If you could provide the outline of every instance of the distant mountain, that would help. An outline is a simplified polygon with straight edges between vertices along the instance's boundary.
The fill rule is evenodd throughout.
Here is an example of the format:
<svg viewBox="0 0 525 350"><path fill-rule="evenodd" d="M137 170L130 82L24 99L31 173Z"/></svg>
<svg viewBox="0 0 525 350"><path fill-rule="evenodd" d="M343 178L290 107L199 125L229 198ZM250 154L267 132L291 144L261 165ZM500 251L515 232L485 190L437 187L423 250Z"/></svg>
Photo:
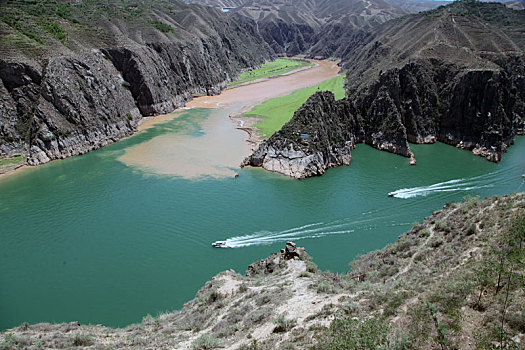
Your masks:
<svg viewBox="0 0 525 350"><path fill-rule="evenodd" d="M415 13L434 9L440 6L447 5L452 1L417 0L385 0L390 3L406 10L412 13Z"/></svg>
<svg viewBox="0 0 525 350"><path fill-rule="evenodd" d="M443 1L439 0L385 0L390 3L406 10L412 13L415 13L434 9L440 6L450 4L453 0L447 0ZM482 2L498 2L503 3L507 6L514 9L525 9L525 0L517 0L513 1L503 0L479 0Z"/></svg>
<svg viewBox="0 0 525 350"><path fill-rule="evenodd" d="M237 7L242 5L246 3L248 1L246 0L185 0L186 3L191 3L200 4L212 7L220 8L224 8Z"/></svg>
<svg viewBox="0 0 525 350"><path fill-rule="evenodd" d="M408 12L383 0L266 0L262 1L250 0L233 0L229 1L215 0L191 0L191 2L220 7L227 5L237 6L228 13L236 20L249 21L253 23L258 32L273 49L275 53L284 55L307 54L311 56L322 55L326 57L337 54L336 49L340 47L332 49L316 49L310 54L310 48L320 41L326 40L327 44L337 40L338 28L342 28L346 36L357 31L366 30L387 20L406 14Z"/></svg>

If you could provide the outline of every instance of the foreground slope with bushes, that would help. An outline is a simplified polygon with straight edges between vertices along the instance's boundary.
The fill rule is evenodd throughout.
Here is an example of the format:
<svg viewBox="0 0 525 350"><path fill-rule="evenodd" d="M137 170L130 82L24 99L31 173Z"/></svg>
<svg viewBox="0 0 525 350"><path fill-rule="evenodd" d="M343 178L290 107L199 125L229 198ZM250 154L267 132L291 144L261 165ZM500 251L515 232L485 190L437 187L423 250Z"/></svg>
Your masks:
<svg viewBox="0 0 525 350"><path fill-rule="evenodd" d="M213 277L182 310L154 317L146 316L142 323L121 329L111 329L101 325L59 324L24 324L14 329L4 331L0 338L0 348L55 348L78 347L86 348L227 349L372 349L520 349L525 343L525 193L501 197L467 198L462 203L450 203L418 223L394 243L380 250L369 253L351 263L351 271L342 275L319 271L304 249L288 244L282 252L250 265L245 276L230 270Z"/></svg>

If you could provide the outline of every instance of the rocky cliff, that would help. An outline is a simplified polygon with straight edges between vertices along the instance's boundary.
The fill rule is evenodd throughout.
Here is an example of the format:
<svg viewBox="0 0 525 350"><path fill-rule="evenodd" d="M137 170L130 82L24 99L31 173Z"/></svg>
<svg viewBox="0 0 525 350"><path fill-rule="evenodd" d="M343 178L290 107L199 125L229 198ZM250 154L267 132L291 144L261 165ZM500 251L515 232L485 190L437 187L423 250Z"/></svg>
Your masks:
<svg viewBox="0 0 525 350"><path fill-rule="evenodd" d="M33 325L23 324L0 334L0 348L59 348L79 347L89 349L111 348L120 349L328 349L483 349L487 348L520 349L525 344L524 293L525 194L521 193L502 197L484 198L467 198L464 202L447 204L383 249L368 253L351 263L351 270L343 275L320 271L305 251L290 243L281 251L250 265L245 276L231 270L220 273L204 285L194 298L179 311L164 313L157 317L145 316L142 323L115 330L99 325L82 325L77 322L58 324L41 323Z"/></svg>
<svg viewBox="0 0 525 350"><path fill-rule="evenodd" d="M19 7L15 1L2 2L3 17L0 26L3 40L0 52L0 157L8 157L18 154L27 155L29 164L34 165L56 159L84 153L115 141L134 132L142 117L169 112L184 105L194 94L217 94L244 69L258 65L271 58L270 49L248 24L241 21L233 23L218 10L202 6L152 1L132 6L118 1L104 6L89 0L76 5L56 2L48 4L38 1L34 4L26 3Z"/></svg>
<svg viewBox="0 0 525 350"><path fill-rule="evenodd" d="M373 33L354 40L346 50L342 66L347 69L347 97L339 102L324 93L313 96L283 129L261 145L243 164L263 167L296 178L322 175L327 168L349 163L350 151L355 143L364 142L378 149L413 158L409 143L431 143L439 141L470 151L497 163L516 135L523 132L525 111L525 43L521 34L525 29L525 18L522 12L509 9L501 4L490 4L462 1L433 11L387 22Z"/></svg>

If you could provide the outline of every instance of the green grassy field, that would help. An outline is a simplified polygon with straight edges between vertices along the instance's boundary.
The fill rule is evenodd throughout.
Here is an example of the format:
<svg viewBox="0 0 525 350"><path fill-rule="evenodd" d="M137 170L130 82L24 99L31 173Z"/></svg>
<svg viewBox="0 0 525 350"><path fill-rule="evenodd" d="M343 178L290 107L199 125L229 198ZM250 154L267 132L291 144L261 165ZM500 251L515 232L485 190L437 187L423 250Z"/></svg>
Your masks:
<svg viewBox="0 0 525 350"><path fill-rule="evenodd" d="M8 171L12 170L25 163L27 159L25 158L27 157L20 156L16 156L12 158L1 159L0 157L0 173L4 173Z"/></svg>
<svg viewBox="0 0 525 350"><path fill-rule="evenodd" d="M317 91L332 91L336 99L340 99L345 96L344 83L344 75L340 75L320 83L314 86L298 90L289 95L272 99L265 102L257 106L248 112L243 114L257 117L262 117L262 119L256 126L259 130L260 134L263 134L267 138L280 129L288 121L292 118L295 111L312 95Z"/></svg>
<svg viewBox="0 0 525 350"><path fill-rule="evenodd" d="M242 73L238 80L229 84L233 86L259 79L271 77L279 75L304 67L311 66L314 64L309 61L300 59L281 58L274 61L265 63L261 68L254 70Z"/></svg>

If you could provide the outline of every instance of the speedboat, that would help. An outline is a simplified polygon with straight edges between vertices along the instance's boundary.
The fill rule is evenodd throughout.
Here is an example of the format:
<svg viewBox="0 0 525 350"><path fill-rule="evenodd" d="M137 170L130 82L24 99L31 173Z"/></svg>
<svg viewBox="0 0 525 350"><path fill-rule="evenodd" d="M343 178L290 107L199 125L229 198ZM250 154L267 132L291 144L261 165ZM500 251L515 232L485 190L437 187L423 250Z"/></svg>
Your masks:
<svg viewBox="0 0 525 350"><path fill-rule="evenodd" d="M218 240L220 241L216 241L212 243L212 246L215 247L222 247L226 245L226 241L224 240Z"/></svg>
<svg viewBox="0 0 525 350"><path fill-rule="evenodd" d="M388 196L391 197L396 196L394 195L398 193L395 192L392 192L388 193Z"/></svg>

